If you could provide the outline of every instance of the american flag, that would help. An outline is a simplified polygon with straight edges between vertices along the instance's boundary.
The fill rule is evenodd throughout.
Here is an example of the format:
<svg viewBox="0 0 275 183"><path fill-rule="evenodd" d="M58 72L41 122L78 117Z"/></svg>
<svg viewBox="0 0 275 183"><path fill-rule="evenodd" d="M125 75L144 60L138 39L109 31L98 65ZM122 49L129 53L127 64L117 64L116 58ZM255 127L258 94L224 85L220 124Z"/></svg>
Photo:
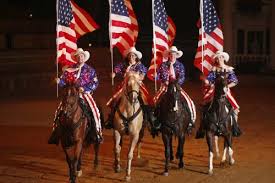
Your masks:
<svg viewBox="0 0 275 183"><path fill-rule="evenodd" d="M151 64L148 70L147 75L149 79L154 80L155 67L154 63L156 62L156 69L160 66L163 61L163 55L164 51L168 50L173 44L175 38L176 32L176 27L174 23L171 18L167 15L165 8L164 2L161 0L154 0L154 24L153 22L154 29L156 52L156 61L154 61L154 57L151 61ZM153 51L154 53L154 48Z"/></svg>
<svg viewBox="0 0 275 183"><path fill-rule="evenodd" d="M194 62L194 65L203 72L204 75L208 75L208 74L211 69L213 65L213 61L212 57L218 50L222 51L223 49L223 34L218 16L214 6L211 0L201 0L201 17L203 20L203 24L201 27L201 23L200 19L198 23L199 31L199 39L197 51Z"/></svg>
<svg viewBox="0 0 275 183"><path fill-rule="evenodd" d="M111 35L111 43L112 47L116 46L119 50L121 54L125 56L125 51L129 49L131 47L135 46L138 34L138 25L136 17L131 4L130 0L110 0L111 2L111 17L110 15L111 21L110 33Z"/></svg>
<svg viewBox="0 0 275 183"><path fill-rule="evenodd" d="M71 55L77 48L77 39L81 36L89 32L91 32L99 28L99 27L95 22L90 15L78 6L77 7L76 3L70 0L57 0L57 14L58 18L57 23L57 62L63 65L69 65L75 62Z"/></svg>

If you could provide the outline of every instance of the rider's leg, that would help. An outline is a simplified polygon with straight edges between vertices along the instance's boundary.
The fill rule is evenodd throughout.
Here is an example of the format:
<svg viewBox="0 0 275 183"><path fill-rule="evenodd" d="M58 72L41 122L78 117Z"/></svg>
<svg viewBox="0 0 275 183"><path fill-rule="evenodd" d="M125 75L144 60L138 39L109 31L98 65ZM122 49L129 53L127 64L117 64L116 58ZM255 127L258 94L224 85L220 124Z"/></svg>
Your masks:
<svg viewBox="0 0 275 183"><path fill-rule="evenodd" d="M238 137L242 134L242 132L239 127L238 122L238 117L239 109L234 109L233 115L233 119L232 134L233 136Z"/></svg>
<svg viewBox="0 0 275 183"><path fill-rule="evenodd" d="M55 113L55 115L53 125L53 129L51 134L48 140L48 144L54 144L58 145L59 144L60 128L59 121L63 113L63 111L61 107L62 106L62 102L61 101Z"/></svg>
<svg viewBox="0 0 275 183"><path fill-rule="evenodd" d="M182 89L181 92L182 98L183 96L182 102L183 100L183 105L187 105L188 112L190 116L190 122L189 122L187 130L188 134L190 134L192 130L195 126L196 112L196 110L194 104L192 100L186 92Z"/></svg>
<svg viewBox="0 0 275 183"><path fill-rule="evenodd" d="M201 113L201 117L200 124L198 131L196 133L196 137L195 137L196 139L203 138L204 138L205 134L205 123L204 125L205 121L205 118L206 112L209 106L209 104L206 104L202 105Z"/></svg>
<svg viewBox="0 0 275 183"><path fill-rule="evenodd" d="M89 106L84 100L80 98L80 106L88 120L88 133L87 138L88 136L87 143L90 144L95 141L96 143L100 143L103 139L102 134L97 131L96 125L96 121L94 119L94 115L91 108Z"/></svg>
<svg viewBox="0 0 275 183"><path fill-rule="evenodd" d="M109 129L113 128L113 121L116 110L116 109L118 106L119 102L123 89L122 85L118 87L118 89L114 95L109 100L106 105L109 106L111 110L106 121L104 123L105 125L103 126L107 129Z"/></svg>
<svg viewBox="0 0 275 183"><path fill-rule="evenodd" d="M160 125L156 118L155 114L155 110L153 106L152 107L152 102L150 101L149 96L145 95L141 89L141 95L140 93L139 99L143 112L144 116L144 120L146 123L148 122L151 128L151 133L153 136L157 135L157 131L160 130Z"/></svg>
<svg viewBox="0 0 275 183"><path fill-rule="evenodd" d="M105 125L104 125L106 129L110 129L113 128L113 121L115 114L115 113L117 109L118 102L117 99L114 99L109 106L111 110L106 121L105 120Z"/></svg>

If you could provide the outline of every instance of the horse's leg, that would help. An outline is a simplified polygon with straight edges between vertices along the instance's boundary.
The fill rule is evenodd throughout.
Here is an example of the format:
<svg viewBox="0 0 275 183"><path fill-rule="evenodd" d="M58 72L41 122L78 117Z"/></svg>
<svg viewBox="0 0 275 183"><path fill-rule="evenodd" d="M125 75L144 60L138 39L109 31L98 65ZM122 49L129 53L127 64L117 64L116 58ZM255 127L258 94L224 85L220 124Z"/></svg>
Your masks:
<svg viewBox="0 0 275 183"><path fill-rule="evenodd" d="M114 144L114 153L115 159L114 164L115 172L117 173L121 171L120 162L120 153L121 149L120 142L122 137L121 137L120 133L116 130L115 129L113 134Z"/></svg>
<svg viewBox="0 0 275 183"><path fill-rule="evenodd" d="M212 132L208 131L207 130L206 138L209 150L209 168L208 172L210 176L211 175L213 174L213 138L214 136Z"/></svg>
<svg viewBox="0 0 275 183"><path fill-rule="evenodd" d="M141 159L141 153L142 139L144 136L144 129L146 128L142 127L140 132L139 135L139 139L137 143L138 148L137 149L137 158L140 159Z"/></svg>
<svg viewBox="0 0 275 183"><path fill-rule="evenodd" d="M83 150L83 146L81 149L80 155L78 160L77 165L76 173L77 177L80 177L82 174L81 166L82 164L82 160Z"/></svg>
<svg viewBox="0 0 275 183"><path fill-rule="evenodd" d="M82 172L81 167L79 171L78 170L79 161L81 161L80 158L81 160L82 149L83 141L80 139L76 141L75 150L73 162L73 171L75 176L81 176L82 174Z"/></svg>
<svg viewBox="0 0 275 183"><path fill-rule="evenodd" d="M221 166L223 166L226 160L228 148L228 144L226 139L225 138L224 136L224 149L222 158L221 162Z"/></svg>
<svg viewBox="0 0 275 183"><path fill-rule="evenodd" d="M162 138L165 148L165 169L163 174L164 176L168 176L170 174L168 173L170 158L170 146L169 142L170 144L169 135L167 133L163 132L162 133Z"/></svg>
<svg viewBox="0 0 275 183"><path fill-rule="evenodd" d="M233 157L232 141L232 133L230 133L226 136L225 137L226 142L227 140L228 146L228 150L229 160L229 164L232 165L236 162L235 161Z"/></svg>
<svg viewBox="0 0 275 183"><path fill-rule="evenodd" d="M220 156L219 147L218 140L218 136L215 136L215 145L216 155L218 159Z"/></svg>
<svg viewBox="0 0 275 183"><path fill-rule="evenodd" d="M184 160L183 162L184 148L185 138L184 134L182 134L178 136L178 144L177 153L177 157L179 160L179 162L178 167L180 168L184 168Z"/></svg>
<svg viewBox="0 0 275 183"><path fill-rule="evenodd" d="M172 141L172 137L174 136L171 135L169 140L170 144L170 162L174 160L173 148Z"/></svg>
<svg viewBox="0 0 275 183"><path fill-rule="evenodd" d="M76 179L75 173L73 165L74 160L74 156L73 156L71 152L70 154L70 149L65 149L67 148L63 147L64 153L65 151L66 158L67 164L68 162L69 172L69 183L75 183Z"/></svg>
<svg viewBox="0 0 275 183"><path fill-rule="evenodd" d="M142 146L141 140L139 143L138 141L137 154L137 158L140 159L141 159L141 144Z"/></svg>
<svg viewBox="0 0 275 183"><path fill-rule="evenodd" d="M94 168L96 169L97 168L99 163L98 156L99 149L100 145L100 143L95 143L94 146L95 157L94 158Z"/></svg>
<svg viewBox="0 0 275 183"><path fill-rule="evenodd" d="M130 136L130 147L128 153L128 159L126 173L126 181L130 181L131 175L130 177L131 171L131 165L133 157L133 154L134 150L139 138L139 133L137 133Z"/></svg>

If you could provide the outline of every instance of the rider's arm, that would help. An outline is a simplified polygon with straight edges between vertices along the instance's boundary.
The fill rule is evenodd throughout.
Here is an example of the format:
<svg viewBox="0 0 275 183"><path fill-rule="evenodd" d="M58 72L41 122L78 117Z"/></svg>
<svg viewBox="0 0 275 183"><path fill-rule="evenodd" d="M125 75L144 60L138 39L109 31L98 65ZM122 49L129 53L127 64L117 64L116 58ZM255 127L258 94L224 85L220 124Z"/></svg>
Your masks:
<svg viewBox="0 0 275 183"><path fill-rule="evenodd" d="M123 71L124 65L123 63L119 63L115 65L113 70L113 74L112 75L114 74L115 75L111 77L119 76L117 75L123 76L124 75Z"/></svg>
<svg viewBox="0 0 275 183"><path fill-rule="evenodd" d="M214 71L210 71L210 72L204 81L206 85L209 85L214 84L216 77L216 73Z"/></svg>
<svg viewBox="0 0 275 183"><path fill-rule="evenodd" d="M89 75L88 82L86 83L82 86L84 89L84 91L90 93L95 91L99 84L99 83L96 73L95 69L91 68L89 70Z"/></svg>
<svg viewBox="0 0 275 183"><path fill-rule="evenodd" d="M169 75L167 67L164 61L159 68L157 72L157 80L160 80L162 84L169 82Z"/></svg>
<svg viewBox="0 0 275 183"><path fill-rule="evenodd" d="M231 88L237 85L238 84L238 80L236 76L234 71L232 69L230 72L229 70L228 77L227 79L229 84L228 85L229 88Z"/></svg>
<svg viewBox="0 0 275 183"><path fill-rule="evenodd" d="M66 85L66 78L69 77L68 74L68 72L65 72L60 76L58 84L60 87L65 87Z"/></svg>
<svg viewBox="0 0 275 183"><path fill-rule="evenodd" d="M140 77L141 80L144 80L144 78L147 72L147 68L141 63L140 62L138 70Z"/></svg>
<svg viewBox="0 0 275 183"><path fill-rule="evenodd" d="M178 78L178 84L181 85L184 83L185 79L185 68L183 64L179 64L179 72L178 70L179 74L177 80Z"/></svg>

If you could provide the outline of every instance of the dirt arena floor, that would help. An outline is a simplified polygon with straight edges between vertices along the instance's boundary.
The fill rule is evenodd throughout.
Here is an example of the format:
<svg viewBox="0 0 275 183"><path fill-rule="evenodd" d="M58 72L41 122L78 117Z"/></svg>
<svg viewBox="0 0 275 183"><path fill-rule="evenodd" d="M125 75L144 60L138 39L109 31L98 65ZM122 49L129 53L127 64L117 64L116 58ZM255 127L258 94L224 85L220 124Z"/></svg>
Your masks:
<svg viewBox="0 0 275 183"><path fill-rule="evenodd" d="M132 169L132 183L159 183L205 182L230 183L234 182L239 183L271 183L275 182L275 76L255 76L243 75L239 77L240 83L235 91L241 108L239 123L244 133L240 138L235 138L233 143L234 156L236 163L232 166L220 167L220 159L214 159L214 175L210 176L207 174L208 168L208 153L206 141L205 139L198 140L194 139L195 130L191 136L186 138L184 159L185 161L185 169L177 170L177 161L172 162L169 176L165 178L162 174L164 166L164 148L160 137L153 139L147 132L143 141L142 150L142 159L140 160L135 157ZM60 146L47 145L47 139L51 131L51 123L55 109L57 105L57 99L47 99L34 99L2 100L0 106L0 183L55 183L68 182L67 167L65 160L64 154ZM100 153L100 165L97 170L93 169L92 163L94 157L92 148L86 149L84 154L83 163L83 176L79 178L79 183L101 183L124 182L128 140L126 137L122 152L122 163L123 171L120 173L114 173L113 168L113 143L111 130L104 130L104 142L101 146ZM194 100L196 105L199 106L200 98L200 84L196 82L187 81L184 88ZM100 104L104 104L111 92L111 88L109 84L101 84L95 95ZM197 120L196 128L198 128L199 120ZM220 150L222 147L222 139L220 142ZM109 112L106 108L105 115ZM176 148L176 142L173 147Z"/></svg>

